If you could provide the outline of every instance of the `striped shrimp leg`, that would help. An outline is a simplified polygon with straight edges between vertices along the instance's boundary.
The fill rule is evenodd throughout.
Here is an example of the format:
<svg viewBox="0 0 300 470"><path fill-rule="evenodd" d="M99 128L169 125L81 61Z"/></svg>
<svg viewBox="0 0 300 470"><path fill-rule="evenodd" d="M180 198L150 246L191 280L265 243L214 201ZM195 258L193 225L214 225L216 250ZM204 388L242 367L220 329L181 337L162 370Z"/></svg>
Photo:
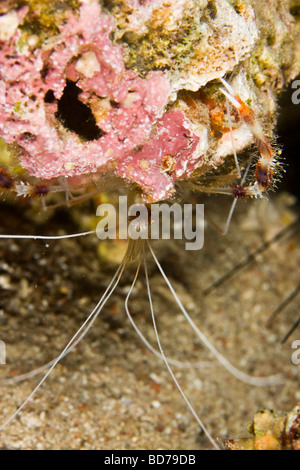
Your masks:
<svg viewBox="0 0 300 470"><path fill-rule="evenodd" d="M272 147L268 137L264 133L258 121L255 117L254 113L241 99L235 92L229 83L221 77L221 81L225 88L221 88L222 93L226 96L239 112L241 116L250 129L254 137L260 156L260 157L256 165L255 176L255 183L248 186L239 185L232 187L232 194L237 198L262 197L262 194L269 188L273 181L274 171L276 164L276 153Z"/></svg>

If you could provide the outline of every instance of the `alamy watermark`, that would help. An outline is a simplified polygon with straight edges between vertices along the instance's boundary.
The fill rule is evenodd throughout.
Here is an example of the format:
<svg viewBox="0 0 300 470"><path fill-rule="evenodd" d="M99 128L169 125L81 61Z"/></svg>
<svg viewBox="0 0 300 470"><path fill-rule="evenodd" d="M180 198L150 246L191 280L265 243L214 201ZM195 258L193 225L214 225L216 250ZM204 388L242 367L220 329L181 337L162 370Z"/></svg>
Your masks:
<svg viewBox="0 0 300 470"><path fill-rule="evenodd" d="M292 357L291 359L293 364L295 365L299 365L300 363L300 340L294 340L292 344L291 348L296 350L295 351L292 355Z"/></svg>
<svg viewBox="0 0 300 470"><path fill-rule="evenodd" d="M300 104L300 80L294 80L291 85L292 89L296 89L295 90L292 94L292 95L291 99L293 104L298 105Z"/></svg>
<svg viewBox="0 0 300 470"><path fill-rule="evenodd" d="M183 239L187 240L185 244L186 250L199 250L203 247L204 241L204 204L183 204L185 205L175 204L169 205L165 203L159 203L147 205L139 203L128 206L128 200L127 196L119 196L119 203L118 218L116 208L111 204L102 204L98 206L96 215L102 218L98 224L96 231L98 238L102 240L109 239L126 239L130 238L134 240L141 239L170 239L172 229L174 239Z"/></svg>
<svg viewBox="0 0 300 470"><path fill-rule="evenodd" d="M1 341L0 339L0 365L2 364L6 364L6 347L4 341Z"/></svg>

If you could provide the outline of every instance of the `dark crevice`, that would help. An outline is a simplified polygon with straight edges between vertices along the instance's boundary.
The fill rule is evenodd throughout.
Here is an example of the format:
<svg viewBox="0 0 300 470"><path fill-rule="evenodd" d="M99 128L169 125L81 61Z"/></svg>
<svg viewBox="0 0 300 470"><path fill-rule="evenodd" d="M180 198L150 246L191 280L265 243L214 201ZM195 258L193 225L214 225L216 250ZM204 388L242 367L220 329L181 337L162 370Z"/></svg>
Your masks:
<svg viewBox="0 0 300 470"><path fill-rule="evenodd" d="M21 137L21 140L32 141L32 142L36 140L37 136L29 132L25 132L23 133L22 133L20 137Z"/></svg>
<svg viewBox="0 0 300 470"><path fill-rule="evenodd" d="M121 107L120 103L116 102L112 100L110 100L110 104L112 108L116 108L117 109Z"/></svg>
<svg viewBox="0 0 300 470"><path fill-rule="evenodd" d="M216 4L214 0L210 0L207 5L208 14L213 21L217 16L217 8Z"/></svg>
<svg viewBox="0 0 300 470"><path fill-rule="evenodd" d="M82 91L73 81L68 80L62 96L58 103L58 109L55 116L63 125L67 129L76 133L78 136L87 141L97 140L104 134L98 127L94 116L89 106L81 102L78 97Z"/></svg>
<svg viewBox="0 0 300 470"><path fill-rule="evenodd" d="M54 93L51 89L47 91L44 97L45 104L46 103L53 103L55 101L55 97Z"/></svg>

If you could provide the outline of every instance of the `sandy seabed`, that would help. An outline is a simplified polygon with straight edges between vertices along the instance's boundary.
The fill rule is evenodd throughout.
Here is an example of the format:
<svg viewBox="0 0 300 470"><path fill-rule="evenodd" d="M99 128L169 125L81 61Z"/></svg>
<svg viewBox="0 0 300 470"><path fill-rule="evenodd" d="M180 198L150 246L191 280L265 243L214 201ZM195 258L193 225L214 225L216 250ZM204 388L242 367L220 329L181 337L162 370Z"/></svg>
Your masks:
<svg viewBox="0 0 300 470"><path fill-rule="evenodd" d="M267 325L270 315L299 284L300 249L299 244L299 226L294 224L282 194L269 201L240 201L227 236L221 236L210 224L206 223L204 248L198 252L184 250L184 241L158 241L152 244L156 253L176 291L192 318L220 352L237 367L250 375L265 376L280 373L284 376L282 385L259 388L241 383L216 363L195 335L175 304L165 283L149 257L149 273L160 338L167 356L182 361L203 362L201 369L173 368L177 378L201 418L221 447L227 438L248 437L247 427L258 408L270 408L278 412L291 410L300 399L299 366L291 364L292 342L300 337L299 327L282 346L281 340L299 315L299 297L295 298L271 324ZM210 445L187 408L162 362L149 352L136 335L125 314L124 301L136 270L133 263L126 270L119 285L93 327L77 348L56 367L42 387L19 415L0 434L0 448L5 449L194 449L209 449ZM7 364L0 366L1 379L32 370L57 356L94 307L118 267L96 256L99 239L91 236L86 238L51 242L36 241L0 240L0 339L6 342ZM13 210L10 206L1 206L1 233L42 233L51 235L81 231L63 212L59 212L39 227L32 224L21 208ZM130 308L135 321L151 343L155 346L155 337L147 300L146 286L142 274L132 294ZM40 379L36 377L24 382L0 387L0 422L4 422L31 392ZM214 197L203 200L199 195L197 202L204 202L206 215L223 226L231 203L223 197ZM254 259L210 292L205 292L212 284L290 224L289 228Z"/></svg>

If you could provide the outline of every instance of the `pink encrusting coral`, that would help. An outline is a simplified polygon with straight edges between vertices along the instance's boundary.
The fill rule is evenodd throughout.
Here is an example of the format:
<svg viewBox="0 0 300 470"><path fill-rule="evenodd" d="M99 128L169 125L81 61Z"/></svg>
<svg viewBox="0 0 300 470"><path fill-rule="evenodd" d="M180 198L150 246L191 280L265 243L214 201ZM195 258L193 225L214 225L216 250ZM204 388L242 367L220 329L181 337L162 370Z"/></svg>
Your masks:
<svg viewBox="0 0 300 470"><path fill-rule="evenodd" d="M98 4L95 2L81 7L79 17L71 16L67 24L61 27L60 35L52 40L46 49L27 50L23 53L18 51L19 32L15 33L9 43L2 44L0 55L1 66L0 97L1 110L0 125L0 132L7 143L17 142L21 149L20 164L32 175L46 179L62 176L71 176L106 170L111 165L117 165L118 160L135 147L147 139L153 125L167 102L170 91L169 82L162 72L152 72L145 78L141 78L134 72L125 70L121 47L114 46L109 38L112 27L111 19L102 13Z"/></svg>
<svg viewBox="0 0 300 470"><path fill-rule="evenodd" d="M200 138L188 129L188 123L183 112L179 110L173 110L165 113L158 123L157 127L146 144L140 150L127 155L123 159L118 166L117 174L122 177L131 180L139 185L147 196L149 200L155 201L171 196L174 191L174 183L177 179L188 178L197 166L198 161L200 157L197 148Z"/></svg>

